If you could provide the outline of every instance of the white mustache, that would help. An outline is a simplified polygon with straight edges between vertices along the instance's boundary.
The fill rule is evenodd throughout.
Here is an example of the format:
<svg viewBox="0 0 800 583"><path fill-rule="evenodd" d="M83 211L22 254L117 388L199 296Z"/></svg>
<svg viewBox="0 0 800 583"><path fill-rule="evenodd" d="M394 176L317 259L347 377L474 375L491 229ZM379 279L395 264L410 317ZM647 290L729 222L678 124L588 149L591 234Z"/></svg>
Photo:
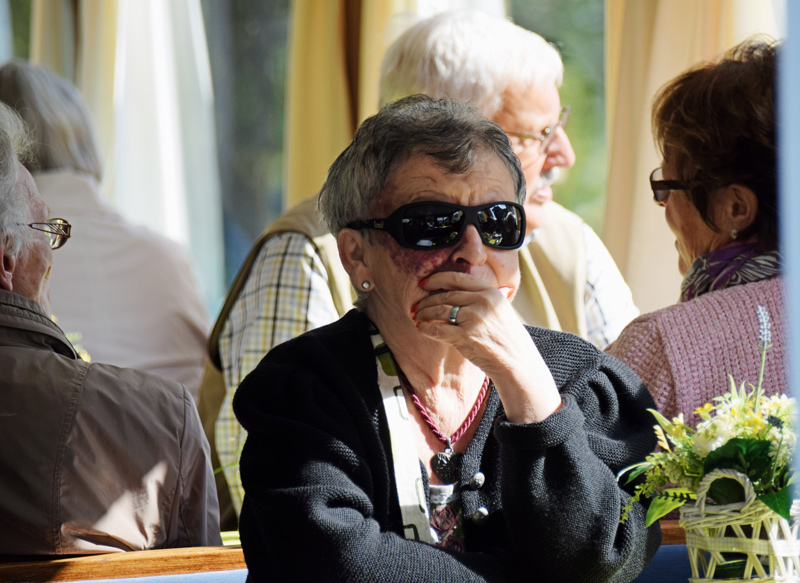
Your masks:
<svg viewBox="0 0 800 583"><path fill-rule="evenodd" d="M540 174L539 180L535 190L539 190L555 182L558 178L560 174L560 167L554 167L547 170Z"/></svg>

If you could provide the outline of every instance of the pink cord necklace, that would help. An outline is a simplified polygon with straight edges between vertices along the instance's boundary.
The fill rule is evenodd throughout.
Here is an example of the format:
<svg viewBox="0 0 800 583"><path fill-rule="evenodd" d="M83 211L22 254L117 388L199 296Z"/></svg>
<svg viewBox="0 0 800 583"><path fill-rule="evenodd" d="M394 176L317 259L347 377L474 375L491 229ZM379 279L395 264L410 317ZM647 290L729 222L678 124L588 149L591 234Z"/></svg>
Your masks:
<svg viewBox="0 0 800 583"><path fill-rule="evenodd" d="M434 473L445 484L453 483L459 477L461 465L463 460L463 454L454 451L453 446L467 431L479 413L486 398L490 381L488 375L485 379L474 404L465 419L456 431L449 437L444 436L433 421L432 417L420 400L403 372L398 369L398 375L404 387L408 392L412 402L427 426L436 438L445 445L444 451L436 453L431 459L431 466Z"/></svg>

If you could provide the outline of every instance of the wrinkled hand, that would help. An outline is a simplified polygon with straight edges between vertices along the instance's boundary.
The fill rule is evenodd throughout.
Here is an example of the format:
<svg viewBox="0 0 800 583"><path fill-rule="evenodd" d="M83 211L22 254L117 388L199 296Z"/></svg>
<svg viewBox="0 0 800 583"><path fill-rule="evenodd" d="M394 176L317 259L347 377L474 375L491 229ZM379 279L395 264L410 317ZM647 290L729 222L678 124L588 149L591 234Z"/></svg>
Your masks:
<svg viewBox="0 0 800 583"><path fill-rule="evenodd" d="M447 290L423 299L417 304L414 316L419 332L438 341L451 345L492 379L503 403L508 420L515 423L530 423L542 420L560 407L561 399L549 370L503 291L488 285L470 274L450 271L435 274L420 284L427 290ZM448 321L452 306L460 306L454 326Z"/></svg>

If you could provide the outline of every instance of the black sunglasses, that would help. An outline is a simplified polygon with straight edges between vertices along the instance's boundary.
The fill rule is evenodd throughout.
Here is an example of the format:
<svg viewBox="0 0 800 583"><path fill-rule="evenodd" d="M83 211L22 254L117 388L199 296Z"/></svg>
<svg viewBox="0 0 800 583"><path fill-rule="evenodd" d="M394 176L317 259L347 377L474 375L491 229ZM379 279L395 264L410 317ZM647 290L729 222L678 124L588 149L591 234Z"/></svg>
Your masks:
<svg viewBox="0 0 800 583"><path fill-rule="evenodd" d="M660 167L652 171L650 178L650 183L654 198L655 204L662 204L669 196L671 191L676 190L689 190L693 184L676 180L663 180L662 168Z"/></svg>
<svg viewBox="0 0 800 583"><path fill-rule="evenodd" d="M426 250L446 247L456 244L465 230L467 224L474 224L481 236L483 244L497 249L510 250L519 248L524 243L526 222L524 208L516 203L503 201L474 206L465 206L442 202L417 202L401 206L385 219L374 219L354 221L345 226L349 229L374 229L388 232L401 246L412 249Z"/></svg>

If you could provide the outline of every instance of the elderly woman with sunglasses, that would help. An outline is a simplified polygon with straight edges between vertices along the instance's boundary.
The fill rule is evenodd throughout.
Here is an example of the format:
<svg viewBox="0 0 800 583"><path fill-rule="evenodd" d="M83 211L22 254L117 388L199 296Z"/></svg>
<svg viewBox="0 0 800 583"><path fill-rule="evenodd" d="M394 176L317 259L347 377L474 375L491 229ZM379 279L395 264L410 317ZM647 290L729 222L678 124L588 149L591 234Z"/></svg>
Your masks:
<svg viewBox="0 0 800 583"><path fill-rule="evenodd" d="M776 46L752 39L729 51L722 60L692 69L662 87L654 102L652 118L655 137L664 162L650 177L656 203L665 208L665 218L676 239L682 283L679 304L636 318L607 350L630 365L648 386L660 411L669 418L682 413L692 427L700 420L694 411L728 389L728 374L740 381L756 382L760 364L757 305L765 305L772 319L772 347L767 353L764 386L768 394L781 391L787 386L785 308L778 239L776 160Z"/></svg>
<svg viewBox="0 0 800 583"><path fill-rule="evenodd" d="M414 95L390 105L365 122L331 168L320 198L321 211L337 239L343 264L358 292L357 308L338 321L275 347L242 383L234 399L234 411L249 434L239 464L245 495L239 527L251 580L368 581L498 581L532 579L588 582L633 579L656 550L660 533L643 525L645 509L635 504L625 524L618 523L631 489L618 484L614 475L622 468L644 458L655 446L647 407L653 403L644 386L627 367L572 334L523 327L510 303L520 282L516 250L525 240L524 177L503 131L464 105Z"/></svg>

